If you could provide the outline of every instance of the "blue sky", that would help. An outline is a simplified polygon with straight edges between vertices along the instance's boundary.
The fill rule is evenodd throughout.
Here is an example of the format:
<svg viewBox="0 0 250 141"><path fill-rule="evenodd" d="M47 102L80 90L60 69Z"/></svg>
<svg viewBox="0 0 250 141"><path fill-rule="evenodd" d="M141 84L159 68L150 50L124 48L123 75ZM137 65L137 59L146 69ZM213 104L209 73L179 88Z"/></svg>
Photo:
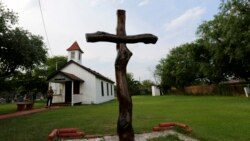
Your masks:
<svg viewBox="0 0 250 141"><path fill-rule="evenodd" d="M133 73L136 80L143 80L148 79L153 80L153 74L155 67L159 62L159 60L167 55L171 49L181 44L194 41L196 37L195 33L198 26L204 21L211 20L218 11L220 0L40 0L51 49L50 56L57 55L67 55L66 49L76 40L84 52L83 57L83 65L89 67L114 80L115 80L114 63L116 56L115 44L102 42L94 43L87 43L85 39L85 34L99 31L103 31L111 33L115 33L117 20L116 13L117 9L122 9L126 10L126 29L127 35L146 33L151 33L159 37L158 41L155 45L151 44L147 45L141 43L135 44L128 44L129 49L134 53L127 67L127 71ZM1 0L7 7L19 14L19 25L28 30L34 34L38 34L44 37L44 41L48 46L48 42L45 37L39 5L39 0Z"/></svg>

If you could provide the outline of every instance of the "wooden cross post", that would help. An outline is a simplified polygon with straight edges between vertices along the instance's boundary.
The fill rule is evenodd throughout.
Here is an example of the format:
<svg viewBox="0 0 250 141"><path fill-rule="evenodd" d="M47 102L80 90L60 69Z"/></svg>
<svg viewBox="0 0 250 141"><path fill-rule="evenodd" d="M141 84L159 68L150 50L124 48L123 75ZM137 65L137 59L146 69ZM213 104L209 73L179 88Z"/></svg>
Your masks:
<svg viewBox="0 0 250 141"><path fill-rule="evenodd" d="M117 57L115 63L116 85L117 83L117 95L119 103L119 115L117 125L117 132L119 136L119 140L122 141L134 141L134 133L132 125L132 102L131 95L128 89L128 84L126 78L126 68L130 58L132 56L132 52L126 47L126 43L135 43L142 42L147 44L150 43L156 43L158 38L155 36L151 34L143 34L130 36L126 36L125 25L125 11L123 10L118 10L117 12L118 22L117 29L117 33L116 35L103 32L89 33L86 34L86 38L87 42L100 42L98 41L111 42L116 43L117 53Z"/></svg>

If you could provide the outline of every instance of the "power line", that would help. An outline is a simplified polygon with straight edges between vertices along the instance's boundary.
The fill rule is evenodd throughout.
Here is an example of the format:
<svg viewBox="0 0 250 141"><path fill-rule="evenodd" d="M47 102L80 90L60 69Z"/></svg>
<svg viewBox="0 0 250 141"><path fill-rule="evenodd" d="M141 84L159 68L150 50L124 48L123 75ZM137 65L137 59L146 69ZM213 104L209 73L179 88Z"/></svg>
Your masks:
<svg viewBox="0 0 250 141"><path fill-rule="evenodd" d="M39 1L39 5L42 19L44 29L46 38L47 40L48 45L51 55L53 55L50 44L47 32L46 28L43 14L41 6L40 0L37 1Z"/></svg>

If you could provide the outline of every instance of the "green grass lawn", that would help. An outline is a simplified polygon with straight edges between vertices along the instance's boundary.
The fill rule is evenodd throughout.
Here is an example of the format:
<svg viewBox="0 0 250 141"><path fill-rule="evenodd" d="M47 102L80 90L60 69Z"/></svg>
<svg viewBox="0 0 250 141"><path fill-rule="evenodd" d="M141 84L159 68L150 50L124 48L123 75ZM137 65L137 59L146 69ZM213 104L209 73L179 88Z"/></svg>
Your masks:
<svg viewBox="0 0 250 141"><path fill-rule="evenodd" d="M16 104L10 104L6 103L8 104L0 104L0 115L10 113L16 112L17 108ZM45 104L47 104L43 101L36 101L33 107L34 108L40 108L45 107Z"/></svg>
<svg viewBox="0 0 250 141"><path fill-rule="evenodd" d="M201 140L214 141L250 141L250 99L243 97L230 97L208 96L163 96L159 97L143 96L135 96L133 100L134 109L133 114L133 125L136 133L140 133L144 131L151 131L152 127L162 122L181 122L186 124L193 128L192 136ZM116 100L104 104L96 105L86 105L63 108L40 113L33 114L11 119L0 120L0 140L17 141L45 141L49 132L54 128L62 128L75 127L89 134L116 134L116 124L118 112L118 103Z"/></svg>

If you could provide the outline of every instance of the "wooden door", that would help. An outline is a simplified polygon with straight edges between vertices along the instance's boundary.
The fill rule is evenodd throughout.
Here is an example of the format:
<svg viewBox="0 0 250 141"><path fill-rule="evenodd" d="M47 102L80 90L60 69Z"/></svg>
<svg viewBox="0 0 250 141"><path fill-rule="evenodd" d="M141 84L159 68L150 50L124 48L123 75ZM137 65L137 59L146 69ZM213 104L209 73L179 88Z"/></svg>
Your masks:
<svg viewBox="0 0 250 141"><path fill-rule="evenodd" d="M65 103L71 103L72 99L72 81L69 81L65 82Z"/></svg>

